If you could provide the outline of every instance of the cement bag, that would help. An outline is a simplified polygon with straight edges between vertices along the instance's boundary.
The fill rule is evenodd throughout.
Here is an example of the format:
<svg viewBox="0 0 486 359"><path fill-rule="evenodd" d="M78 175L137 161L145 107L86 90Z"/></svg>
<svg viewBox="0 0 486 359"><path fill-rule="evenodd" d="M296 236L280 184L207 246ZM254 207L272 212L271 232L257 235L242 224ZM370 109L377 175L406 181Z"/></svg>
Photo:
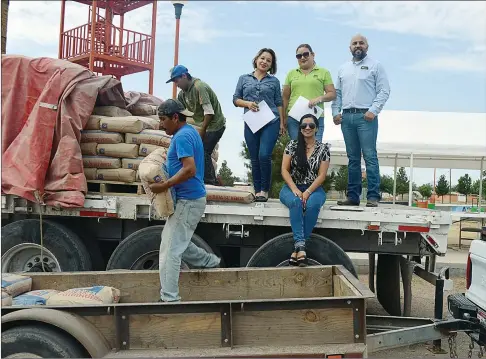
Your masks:
<svg viewBox="0 0 486 359"><path fill-rule="evenodd" d="M95 156L97 155L97 148L98 144L94 142L90 142L86 143L81 143L80 146L82 154L82 155Z"/></svg>
<svg viewBox="0 0 486 359"><path fill-rule="evenodd" d="M91 115L89 118L84 130L99 130L100 128L100 120L105 117L103 116L95 115Z"/></svg>
<svg viewBox="0 0 486 359"><path fill-rule="evenodd" d="M125 143L140 144L150 144L163 147L170 147L171 137L164 132L166 131L158 130L144 130L137 134L131 134L127 133L125 139Z"/></svg>
<svg viewBox="0 0 486 359"><path fill-rule="evenodd" d="M133 144L119 143L121 144L99 144L97 147L97 154L104 156L120 158L137 158L139 150L139 145Z"/></svg>
<svg viewBox="0 0 486 359"><path fill-rule="evenodd" d="M129 169L125 169L122 168L118 169L98 169L97 172L96 179L99 180L110 181L114 181L126 183L131 183L135 182L136 178L136 171Z"/></svg>
<svg viewBox="0 0 486 359"><path fill-rule="evenodd" d="M84 168L84 173L87 181L88 180L96 180L96 176L97 170L96 168Z"/></svg>
<svg viewBox="0 0 486 359"><path fill-rule="evenodd" d="M93 286L94 287L68 289L69 290L58 293L48 298L46 303L48 306L65 305L101 304L109 304L118 303L120 298L120 290L112 287L104 286Z"/></svg>
<svg viewBox="0 0 486 359"><path fill-rule="evenodd" d="M88 168L111 169L116 169L121 168L121 160L118 158L114 158L98 156L83 156L83 165L85 169Z"/></svg>
<svg viewBox="0 0 486 359"><path fill-rule="evenodd" d="M99 130L89 130L85 131L81 131L81 143L86 143L109 144L115 144L124 142L124 137L122 134L113 132L107 132Z"/></svg>
<svg viewBox="0 0 486 359"><path fill-rule="evenodd" d="M139 157L134 159L128 158L123 158L122 161L122 168L127 169L138 170L140 164L144 158L145 157Z"/></svg>
<svg viewBox="0 0 486 359"><path fill-rule="evenodd" d="M154 151L158 149L167 148L165 147L147 144L140 144L139 147L139 156L143 156L144 157L148 155Z"/></svg>
<svg viewBox="0 0 486 359"><path fill-rule="evenodd" d="M1 305L2 307L7 306L11 306L12 304L12 296L7 293L7 292L2 289L1 296Z"/></svg>
<svg viewBox="0 0 486 359"><path fill-rule="evenodd" d="M115 132L126 133L137 133L141 132L144 128L144 122L137 117L131 116L125 117L107 117L103 118L100 122L100 129L103 131Z"/></svg>
<svg viewBox="0 0 486 359"><path fill-rule="evenodd" d="M32 283L32 279L30 277L9 273L2 273L2 290L11 296L14 297L27 292L31 290Z"/></svg>
<svg viewBox="0 0 486 359"><path fill-rule="evenodd" d="M160 120L158 119L159 118L155 119L151 117L138 117L140 120L144 122L144 129L148 129L159 130L160 124Z"/></svg>
<svg viewBox="0 0 486 359"><path fill-rule="evenodd" d="M94 115L98 115L112 117L116 117L131 116L131 113L128 111L115 106L95 106L94 109L93 113Z"/></svg>
<svg viewBox="0 0 486 359"><path fill-rule="evenodd" d="M61 291L55 290L37 290L35 291L31 291L13 298L12 306L25 306L42 305L46 304L47 299L60 292Z"/></svg>
<svg viewBox="0 0 486 359"><path fill-rule="evenodd" d="M234 188L229 187L206 185L207 201L226 202L246 203L247 204L253 202L255 198L252 192Z"/></svg>
<svg viewBox="0 0 486 359"><path fill-rule="evenodd" d="M151 115L155 115L157 112L157 106L153 105L145 104L134 104L130 109L131 114L141 116Z"/></svg>
<svg viewBox="0 0 486 359"><path fill-rule="evenodd" d="M168 191L157 194L154 194L150 189L150 184L153 183L167 180L168 176L165 166L167 151L166 149L157 149L149 155L140 163L138 171L144 190L151 200L151 204L159 216L163 218L170 216L174 213L175 194L173 188L169 189Z"/></svg>

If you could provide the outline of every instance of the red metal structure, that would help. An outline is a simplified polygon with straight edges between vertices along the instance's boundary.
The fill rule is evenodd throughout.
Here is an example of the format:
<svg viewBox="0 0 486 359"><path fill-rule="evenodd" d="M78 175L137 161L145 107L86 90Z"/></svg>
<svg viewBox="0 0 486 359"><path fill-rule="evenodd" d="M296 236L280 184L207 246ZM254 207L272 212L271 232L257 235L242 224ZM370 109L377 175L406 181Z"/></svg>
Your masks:
<svg viewBox="0 0 486 359"><path fill-rule="evenodd" d="M141 1L133 0L72 0L89 6L88 23L82 25L66 31L64 29L66 0L61 0L61 7L60 38L59 45L59 58L71 61L86 67L99 75L112 75L119 79L123 76L149 70L149 94L153 93L155 41L157 6L157 0L151 0ZM152 26L150 35L130 30L124 29L125 16L128 12L152 3ZM119 16L119 27L113 24L115 16ZM105 11L103 17L101 9Z"/></svg>

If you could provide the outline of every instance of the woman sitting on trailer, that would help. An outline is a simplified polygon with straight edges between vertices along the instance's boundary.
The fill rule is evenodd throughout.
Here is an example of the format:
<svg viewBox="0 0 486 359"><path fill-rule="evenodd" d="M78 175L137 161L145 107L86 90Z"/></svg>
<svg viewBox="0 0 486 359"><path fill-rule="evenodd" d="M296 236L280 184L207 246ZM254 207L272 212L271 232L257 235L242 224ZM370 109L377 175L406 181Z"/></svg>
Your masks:
<svg viewBox="0 0 486 359"><path fill-rule="evenodd" d="M303 116L299 122L299 128L298 139L290 141L284 151L281 173L285 183L280 193L280 201L289 208L291 226L294 238L294 249L289 261L291 266L307 266L306 243L315 226L321 207L325 204L326 194L322 186L326 178L330 160L330 152L328 144L322 143L316 140L319 122L315 116L309 114Z"/></svg>

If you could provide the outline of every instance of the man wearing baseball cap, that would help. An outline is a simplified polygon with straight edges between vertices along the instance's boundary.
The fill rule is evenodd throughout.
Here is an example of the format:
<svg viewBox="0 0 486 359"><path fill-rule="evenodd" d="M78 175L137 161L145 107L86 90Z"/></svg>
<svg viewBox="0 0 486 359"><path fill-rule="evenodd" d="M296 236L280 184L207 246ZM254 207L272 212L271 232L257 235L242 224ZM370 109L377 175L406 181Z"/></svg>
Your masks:
<svg viewBox="0 0 486 359"><path fill-rule="evenodd" d="M204 268L219 267L220 260L217 256L208 252L192 243L191 239L198 224L205 210L206 202L206 189L203 181L204 171L204 152L202 140L197 131L186 123L186 118L194 114L187 110L181 102L177 100L169 99L158 107L158 115L167 134L173 136L167 154L166 166L168 177L167 181L151 184L150 189L155 193L163 192L172 188L175 192L175 211L167 220L163 228L159 256L159 270L161 286L161 301L179 301L179 278L182 256L185 262L193 267Z"/></svg>
<svg viewBox="0 0 486 359"><path fill-rule="evenodd" d="M216 178L216 174L211 159L211 155L222 136L225 130L225 126L226 120L224 116L218 99L216 95L209 85L197 78L193 78L186 67L182 65L177 65L171 71L170 79L166 83L173 82L181 89L178 95L178 100L190 111L194 113L193 118L203 142L205 162L204 183L214 185L218 185Z"/></svg>

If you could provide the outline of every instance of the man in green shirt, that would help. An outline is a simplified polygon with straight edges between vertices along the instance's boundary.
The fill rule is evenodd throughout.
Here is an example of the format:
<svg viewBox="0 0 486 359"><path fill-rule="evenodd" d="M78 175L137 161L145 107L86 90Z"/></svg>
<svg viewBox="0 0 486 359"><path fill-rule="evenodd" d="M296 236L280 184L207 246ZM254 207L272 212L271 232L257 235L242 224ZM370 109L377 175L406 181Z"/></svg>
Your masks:
<svg viewBox="0 0 486 359"><path fill-rule="evenodd" d="M182 65L177 65L171 71L171 77L166 83L174 82L181 90L178 95L178 100L184 105L187 110L194 113L193 118L203 141L205 156L204 184L218 185L215 170L212 164L211 155L222 136L225 130L226 120L222 112L220 104L216 95L209 85L197 78L193 78L186 67Z"/></svg>
<svg viewBox="0 0 486 359"><path fill-rule="evenodd" d="M309 100L309 107L318 106L324 109L324 102L328 102L335 99L336 93L330 72L326 69L317 65L315 61L315 55L310 45L306 44L298 45L296 52L296 56L299 67L288 72L283 87L283 105L284 113L287 117L287 126L290 138L297 141L299 131L299 123L300 119L294 119L287 114L300 96ZM319 119L319 127L315 138L322 143L324 128L324 114Z"/></svg>

